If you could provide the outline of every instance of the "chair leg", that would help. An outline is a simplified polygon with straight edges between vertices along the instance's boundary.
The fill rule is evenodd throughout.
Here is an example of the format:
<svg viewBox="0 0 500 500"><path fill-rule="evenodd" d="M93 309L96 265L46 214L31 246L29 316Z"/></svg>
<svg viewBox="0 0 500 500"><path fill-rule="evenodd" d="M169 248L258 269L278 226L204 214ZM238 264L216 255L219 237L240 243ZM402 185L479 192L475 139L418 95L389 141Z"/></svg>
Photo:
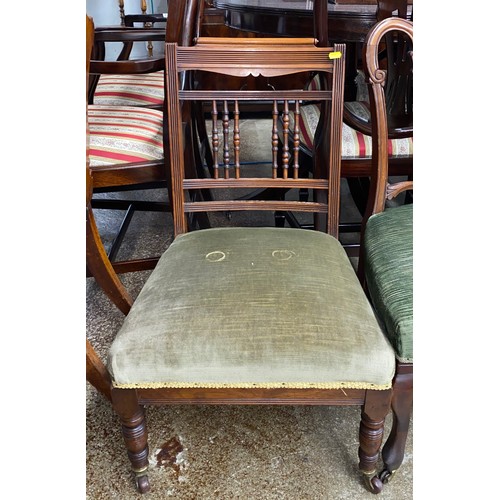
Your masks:
<svg viewBox="0 0 500 500"><path fill-rule="evenodd" d="M86 245L87 267L93 277L113 303L125 314L128 314L133 301L131 297L117 276L107 255L99 234L95 221L92 210L89 205L86 214Z"/></svg>
<svg viewBox="0 0 500 500"><path fill-rule="evenodd" d="M144 408L139 405L136 391L131 389L112 389L111 395L112 399L113 407L121 422L122 433L127 451L135 476L137 487L140 493L147 493L150 489L149 480L147 475L149 450L147 440L147 432Z"/></svg>
<svg viewBox="0 0 500 500"><path fill-rule="evenodd" d="M376 468L382 444L383 438L385 418L390 409L392 390L385 391L366 391L365 403L362 410L361 420L359 434L359 441L360 443L358 452L359 460L359 467L364 476L365 482L369 490L374 493L379 493L383 487L382 481L377 477Z"/></svg>
<svg viewBox="0 0 500 500"><path fill-rule="evenodd" d="M95 351L88 339L86 341L86 380L94 387L109 401L111 401L111 380L108 371Z"/></svg>
<svg viewBox="0 0 500 500"><path fill-rule="evenodd" d="M391 404L393 415L393 420L391 432L384 446L382 453L384 464L384 468L378 476L385 484L392 478L395 472L401 465L403 461L411 414L412 410L413 396L413 364L404 364L398 362L393 387L393 395Z"/></svg>

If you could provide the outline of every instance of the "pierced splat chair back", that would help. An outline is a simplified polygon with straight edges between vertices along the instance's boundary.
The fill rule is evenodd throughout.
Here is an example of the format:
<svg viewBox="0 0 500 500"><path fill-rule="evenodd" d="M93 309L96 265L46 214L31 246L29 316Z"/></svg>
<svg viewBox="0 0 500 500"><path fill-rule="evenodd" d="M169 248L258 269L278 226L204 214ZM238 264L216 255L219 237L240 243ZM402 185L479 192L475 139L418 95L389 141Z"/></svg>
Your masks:
<svg viewBox="0 0 500 500"><path fill-rule="evenodd" d="M387 73L384 85L387 112L388 138L394 140L412 137L413 129L413 80L412 65L406 55L411 49L412 42L405 32L394 31L385 35L378 44L377 65ZM408 19L408 0L379 0L377 7L377 22L393 18ZM371 135L371 126L370 117L365 115L366 111L362 111L352 103L346 103L344 119L349 126L366 135ZM401 151L397 156L404 156ZM368 78L366 71L364 76ZM371 86L368 81L367 86Z"/></svg>
<svg viewBox="0 0 500 500"><path fill-rule="evenodd" d="M389 138L398 138L411 137L413 132L413 66L408 54L412 46L412 38L402 31L394 31L385 35L383 42L380 46L386 46L381 53L386 56L385 68L387 72L385 91L388 124ZM397 18L407 19L408 0L380 0L378 4L378 19L382 20L391 17L393 10L397 12Z"/></svg>
<svg viewBox="0 0 500 500"><path fill-rule="evenodd" d="M216 44L204 43L194 47L179 47L174 44L166 44L166 54L169 154L171 161L172 195L175 235L187 232L186 214L194 212L265 210L270 211L278 210L315 213L318 228L322 226L328 233L336 237L338 233L341 136L345 46L337 44L332 48L304 44L303 40L283 39L277 50L276 39L257 39L250 41L233 39L225 45L219 38ZM209 166L212 178L186 179L184 174L186 167L183 156L183 132L181 110L182 102L201 101L210 103L213 127L212 134L213 165ZM251 102L268 103L272 132L267 144L254 144L260 148L268 147L272 161L267 171L249 177L239 160L239 153L245 137L240 125L242 119L241 104ZM224 82L224 76L244 77L248 75L270 77L292 75L301 72L324 72L332 83L329 90L221 90L220 82ZM322 103L325 109L322 133L317 135L314 178L299 178L299 127L289 128L291 116L298 116L302 102L312 100ZM203 189L217 190L234 188L261 189L311 189L315 194L314 201L300 202L289 200L223 200L201 201L190 198L189 191ZM173 76L185 71L205 71L218 74L217 89L184 90L179 88L179 78ZM278 122L282 120L285 147L280 152L278 145ZM288 146L288 137L293 138L292 147ZM232 154L235 162L229 162Z"/></svg>

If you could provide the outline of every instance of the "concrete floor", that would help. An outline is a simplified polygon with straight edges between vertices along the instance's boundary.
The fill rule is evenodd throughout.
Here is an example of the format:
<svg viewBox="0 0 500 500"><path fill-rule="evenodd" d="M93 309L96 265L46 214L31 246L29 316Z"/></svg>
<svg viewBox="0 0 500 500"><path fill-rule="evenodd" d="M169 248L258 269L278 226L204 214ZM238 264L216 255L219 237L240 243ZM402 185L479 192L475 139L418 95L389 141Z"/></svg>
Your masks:
<svg viewBox="0 0 500 500"><path fill-rule="evenodd" d="M287 406L280 407L192 406L147 407L147 422L149 433L151 491L146 498L159 499L170 497L181 499L283 499L292 500L315 499L369 499L375 497L365 489L357 465L358 431L361 410L357 407L309 407ZM136 492L118 421L107 401L87 383L87 499L124 499L145 498ZM127 234L119 258L147 256L164 251L172 240L170 215L159 213L136 213ZM87 280L87 335L102 358L125 318L103 293L93 279ZM413 499L413 435L411 426L403 466L377 498L391 500ZM120 222L122 213L98 210L95 214L105 245L110 242ZM150 272L121 274L123 282L134 298L138 294ZM342 203L344 216L348 221L357 216L344 185ZM240 214L229 218L222 214L215 223L227 225L245 223ZM145 194L153 199L160 199L166 195L162 189ZM391 422L390 415L386 423L387 433ZM137 193L126 193L132 199Z"/></svg>

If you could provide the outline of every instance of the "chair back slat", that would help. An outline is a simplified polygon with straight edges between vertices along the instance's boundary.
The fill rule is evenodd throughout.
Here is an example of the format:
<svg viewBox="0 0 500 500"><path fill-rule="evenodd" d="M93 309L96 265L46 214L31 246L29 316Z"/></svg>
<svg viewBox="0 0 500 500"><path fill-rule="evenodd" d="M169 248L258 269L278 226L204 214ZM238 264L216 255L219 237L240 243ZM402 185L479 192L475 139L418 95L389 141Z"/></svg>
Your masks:
<svg viewBox="0 0 500 500"><path fill-rule="evenodd" d="M279 115L277 101L273 101L272 120L272 156L272 178L276 179L278 170L278 158L279 144L278 125L278 121Z"/></svg>
<svg viewBox="0 0 500 500"><path fill-rule="evenodd" d="M283 169L283 178L288 178L289 156L289 130L290 120L289 113L288 100L284 100L284 107L282 112L283 134L283 143L282 161Z"/></svg>
<svg viewBox="0 0 500 500"><path fill-rule="evenodd" d="M240 114L238 101L236 101L234 111L234 124L233 143L235 163L235 175L236 179L240 179L240 125L239 118Z"/></svg>
<svg viewBox="0 0 500 500"><path fill-rule="evenodd" d="M229 165L230 161L229 148L229 118L228 101L224 99L223 104L223 115L222 119L223 127L223 154L224 174L224 178L229 178Z"/></svg>
<svg viewBox="0 0 500 500"><path fill-rule="evenodd" d="M190 47L180 47L175 44L166 43L166 56L168 124L172 183L172 203L175 236L187 231L187 214L192 212L241 211L254 210L303 212L323 215L315 226L337 237L339 217L341 138L345 46L321 47L289 43L281 44L278 38L274 45L268 41L262 44L233 43L231 38L224 43L212 44ZM193 101L207 103L212 127L211 146L213 155L212 176L194 179L186 178L183 151L183 132L182 113L183 105ZM181 90L178 75L186 71L245 77L270 77L319 72L326 74L331 85L320 90L289 89L281 90L269 87L265 90L221 89L226 80L223 75L217 78L217 89L189 87ZM322 130L318 134L314 160L317 164L313 178L300 178L299 149L299 116L302 102L310 100L323 103ZM267 107L271 131L265 143L247 143L241 126L245 113L242 103L255 102ZM275 189L277 199L261 200L240 198L205 201L190 198L192 192L207 189L213 190L214 194L233 189L251 189L260 188ZM241 148L243 144L249 149L268 150L270 161L250 168L241 161ZM290 188L313 189L314 201L306 202L282 199L283 191ZM283 136L283 150L279 151L280 125ZM290 148L288 138L292 140Z"/></svg>
<svg viewBox="0 0 500 500"><path fill-rule="evenodd" d="M214 177L217 178L219 177L218 152L219 147L218 122L218 116L217 101L213 99L212 104L212 147L214 163L213 165Z"/></svg>
<svg viewBox="0 0 500 500"><path fill-rule="evenodd" d="M297 180L299 173L299 157L300 135L299 123L300 121L300 101L296 100L295 103L294 118L293 141L293 178Z"/></svg>

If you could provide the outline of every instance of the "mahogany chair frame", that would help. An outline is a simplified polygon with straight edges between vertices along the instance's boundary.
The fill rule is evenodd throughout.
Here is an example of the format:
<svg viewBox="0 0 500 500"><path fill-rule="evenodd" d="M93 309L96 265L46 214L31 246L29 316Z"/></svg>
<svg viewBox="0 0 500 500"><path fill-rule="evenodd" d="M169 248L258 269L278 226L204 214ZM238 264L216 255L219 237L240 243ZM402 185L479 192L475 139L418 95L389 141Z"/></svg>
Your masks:
<svg viewBox="0 0 500 500"><path fill-rule="evenodd" d="M163 56L138 60L127 60L133 42L154 40L163 42L165 38L165 29L149 29L129 27L124 27L107 29L96 29L94 37L94 48L90 65L91 80L88 95L89 104L92 104L93 94L101 74L135 74L164 71L165 65ZM160 160L97 166L91 167L93 183L93 193L105 193L141 189L166 188L168 177L164 159ZM108 255L118 273L152 269L156 264L158 257L129 260L117 262L116 257L133 215L136 210L159 211L170 211L170 205L165 203L94 198L91 202L94 209L124 210L125 214L119 230L109 250ZM122 52L116 61L105 61L105 42L122 42L124 46ZM150 106L157 109L159 106Z"/></svg>
<svg viewBox="0 0 500 500"><path fill-rule="evenodd" d="M374 143L374 151L368 207L363 220L361 235L362 243L366 222L372 215L384 211L387 202L402 193L413 190L413 180L408 180L391 183L388 151L387 147L389 134L387 105L386 100L387 93L385 89L388 72L380 66L379 56L380 46L388 35L397 34L402 45L400 49L403 60L411 72L413 53L409 44L413 42L413 22L393 16L384 20L376 25L367 36L367 42L364 47L363 56L364 69L367 75L372 121L372 135ZM402 464L409 428L413 403L413 363L406 363L396 360L396 372L393 382L393 394L391 404L393 416L392 428L382 452L385 467L378 477L386 483ZM358 273L360 280L364 282L365 265L363 245L361 245ZM408 127L408 132L413 133L412 127ZM405 42L401 35L405 35L407 38Z"/></svg>
<svg viewBox="0 0 500 500"><path fill-rule="evenodd" d="M338 224L340 177L340 141L344 69L343 57L345 46L336 44L333 48L318 48L311 45L298 48L285 43L279 48L272 46L263 58L262 53L270 45L245 45L244 41L237 42L233 39L227 39L224 44L222 39L214 46L179 47L174 44L166 43L168 129L172 182L172 202L175 237L188 231L187 216L191 213L233 210L299 210L318 214L319 226L323 220L327 232L333 236L338 237ZM322 165L330 165L330 169L318 168L314 179L299 178L294 164L280 177L273 175L269 178L229 177L227 163L221 166L220 172L210 179L205 178L189 179L185 177L183 118L182 108L185 101L245 100L256 99L300 102L311 98L324 100L329 112L329 118L325 120L325 136L318 148L317 158L323 160ZM359 451L360 467L372 492L379 492L382 484L374 475L383 436L384 419L389 409L391 390L342 389L238 388L124 388L112 387L111 392L113 407L120 419L125 443L140 493L151 489L147 475L148 461L147 433L144 406L177 404L298 405L358 405L362 407ZM246 91L188 90L180 88L178 76L184 72L199 70L240 77L250 75L281 76L300 71L319 70L334 76L332 89L325 91ZM257 200L195 201L188 195L192 189L202 189L207 187L211 189L246 188L270 188L275 189L307 187L319 193L314 202L294 202L278 200ZM330 60L326 57L331 51L342 54L341 58Z"/></svg>
<svg viewBox="0 0 500 500"><path fill-rule="evenodd" d="M90 170L87 150L86 167L86 257L87 265L98 283L114 303L124 314L128 313L132 304L132 299L118 278L109 260L97 229L93 215L91 204L92 194L92 175ZM111 402L111 378L103 362L88 339L86 339L86 379L92 385L107 399ZM89 84L89 70L91 54L94 40L94 27L92 19L86 16L86 77L87 89Z"/></svg>
<svg viewBox="0 0 500 500"><path fill-rule="evenodd" d="M125 316L130 310L133 300L118 277L109 259L102 241L95 221L91 204L92 192L92 175L87 162L86 175L86 258L87 267L98 284L110 299ZM111 402L111 378L103 362L88 339L86 343L86 379L92 385L107 399Z"/></svg>
<svg viewBox="0 0 500 500"><path fill-rule="evenodd" d="M157 57L145 57L141 63L142 69L132 63L128 68L126 64L117 65L112 61L107 61L111 64L106 64L106 44L112 42L121 42L123 46L115 61L129 61L134 42L142 42L155 41L164 42L166 28L142 27L136 27L130 21L127 26L107 26L95 27L94 32L94 45L92 53L93 67L94 72L90 75L88 95L89 104L93 104L94 94L101 74L113 74L114 69L119 74L126 74L132 71L134 73L157 71L162 70L164 66L163 58L163 54ZM152 105L158 109L162 107ZM165 23L166 19L161 20Z"/></svg>
<svg viewBox="0 0 500 500"><path fill-rule="evenodd" d="M134 15L126 16L126 22L130 25L139 20L166 21L166 28L146 28L129 26L95 28L94 46L90 63L90 81L88 93L89 103L92 103L93 94L100 74L115 74L146 73L165 70L165 55L132 60L128 59L133 43L140 41L175 41L185 45L192 39L195 22L195 11L196 0L172 0L169 4L169 11L167 19L156 15ZM91 167L93 182L93 193L104 193L161 188L169 188L168 155L160 160ZM124 210L125 214L118 232L108 251L108 255L116 272L121 273L153 269L158 260L158 256L139 259L115 260L135 211L171 212L170 202L118 199L104 199L94 197L91 202L94 209ZM123 42L123 48L116 61L105 61L105 42ZM202 227L208 227L208 220L204 214L197 214L196 219L192 221ZM164 134L164 148L167 155L168 135ZM165 113L164 106L152 105L144 107L160 109ZM186 148L185 155L192 155L195 148ZM188 165L199 166L200 162L188 161ZM204 192L203 196L209 196L209 192ZM199 175L193 171L192 176ZM190 128L185 133L190 134Z"/></svg>

